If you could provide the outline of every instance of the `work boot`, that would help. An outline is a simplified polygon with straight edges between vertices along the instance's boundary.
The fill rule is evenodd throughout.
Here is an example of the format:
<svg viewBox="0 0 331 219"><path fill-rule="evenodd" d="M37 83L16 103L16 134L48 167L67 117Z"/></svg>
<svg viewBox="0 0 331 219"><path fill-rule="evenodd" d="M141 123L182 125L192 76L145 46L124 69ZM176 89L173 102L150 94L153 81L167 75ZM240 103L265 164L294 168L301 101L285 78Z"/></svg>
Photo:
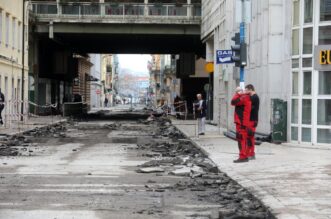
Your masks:
<svg viewBox="0 0 331 219"><path fill-rule="evenodd" d="M241 159L239 158L235 160L232 162L237 163L248 162L249 161L248 158Z"/></svg>

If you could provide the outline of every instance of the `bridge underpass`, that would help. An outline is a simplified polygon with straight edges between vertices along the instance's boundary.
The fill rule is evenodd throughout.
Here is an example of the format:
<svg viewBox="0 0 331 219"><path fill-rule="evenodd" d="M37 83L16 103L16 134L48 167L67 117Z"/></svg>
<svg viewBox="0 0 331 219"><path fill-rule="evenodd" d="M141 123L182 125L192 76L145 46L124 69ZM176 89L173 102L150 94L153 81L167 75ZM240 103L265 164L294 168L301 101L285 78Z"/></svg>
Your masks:
<svg viewBox="0 0 331 219"><path fill-rule="evenodd" d="M174 4L157 5L156 9L162 9L160 14L150 12L155 10L155 6L148 4L118 4L119 8L131 7L148 9L149 13L138 16L130 14L124 8L121 14L113 14L105 16L101 9L111 5L93 3L99 7L99 13L94 14L88 13L82 14L82 8L90 4L74 4L61 5L52 3L34 2L31 8L32 19L30 25L32 40L30 40L32 69L30 76L34 78L36 86L33 96L35 102L42 104L58 102L62 102L63 95L60 94L61 90L65 93L66 87L71 86L77 70L73 57L74 54L85 55L89 53L128 54L193 54L199 57L205 57L205 48L200 39L200 15L196 12L201 5L186 5L178 6ZM51 86L52 93L51 97L44 96L47 86ZM195 73L187 71L183 77L183 87L185 87L185 78ZM188 79L187 86L196 80L195 84L199 85L198 79ZM201 80L199 90L203 90L206 80ZM173 13L176 8L180 13ZM78 7L78 11L74 9Z"/></svg>

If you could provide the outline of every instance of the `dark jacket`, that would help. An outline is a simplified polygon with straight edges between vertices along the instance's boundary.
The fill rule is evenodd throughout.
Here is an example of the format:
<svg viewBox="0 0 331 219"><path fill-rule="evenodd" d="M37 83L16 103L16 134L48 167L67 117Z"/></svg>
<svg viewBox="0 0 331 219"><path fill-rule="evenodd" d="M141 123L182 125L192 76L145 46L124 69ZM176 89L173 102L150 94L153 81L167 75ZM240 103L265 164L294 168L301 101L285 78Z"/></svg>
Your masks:
<svg viewBox="0 0 331 219"><path fill-rule="evenodd" d="M202 100L202 104L201 108L203 109L199 110L198 111L199 106L199 102L198 101L195 105L196 109L196 112L197 118L201 118L206 117L207 107L206 101L204 100Z"/></svg>
<svg viewBox="0 0 331 219"><path fill-rule="evenodd" d="M5 102L5 98L3 93L1 91L0 94L0 103L4 103Z"/></svg>
<svg viewBox="0 0 331 219"><path fill-rule="evenodd" d="M256 122L256 126L258 122L259 105L260 103L258 95L255 94L251 96L250 97L252 105L252 107L250 117L250 121Z"/></svg>

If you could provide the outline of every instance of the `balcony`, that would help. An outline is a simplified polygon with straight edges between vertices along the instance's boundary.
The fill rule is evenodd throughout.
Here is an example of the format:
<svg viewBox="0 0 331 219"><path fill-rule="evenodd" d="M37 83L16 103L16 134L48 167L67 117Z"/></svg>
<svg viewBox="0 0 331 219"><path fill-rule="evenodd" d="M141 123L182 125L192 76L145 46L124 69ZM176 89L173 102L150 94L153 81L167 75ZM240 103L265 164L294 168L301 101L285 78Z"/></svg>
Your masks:
<svg viewBox="0 0 331 219"><path fill-rule="evenodd" d="M66 21L79 20L82 22L91 22L96 21L100 23L168 23L171 21L180 24L188 24L186 23L200 24L201 10L201 4L184 4L180 5L176 4L148 4L126 3L66 3L44 2L31 2L31 11L39 21L45 21L43 22L51 21L55 19L58 21Z"/></svg>

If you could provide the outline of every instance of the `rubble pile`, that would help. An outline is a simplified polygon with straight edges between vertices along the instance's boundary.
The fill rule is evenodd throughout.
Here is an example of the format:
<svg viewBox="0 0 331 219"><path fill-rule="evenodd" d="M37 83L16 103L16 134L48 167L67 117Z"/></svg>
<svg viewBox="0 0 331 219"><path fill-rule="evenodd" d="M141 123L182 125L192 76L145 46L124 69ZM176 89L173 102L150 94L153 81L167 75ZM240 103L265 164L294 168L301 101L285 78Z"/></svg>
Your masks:
<svg viewBox="0 0 331 219"><path fill-rule="evenodd" d="M62 138L66 137L66 136L65 132L67 128L65 123L58 123L56 124L38 128L35 128L16 135L7 135L1 136L0 141L0 156L19 156L23 154L28 151L30 156L33 151L29 148L37 145L36 143L32 143L31 139L35 137L47 137Z"/></svg>
<svg viewBox="0 0 331 219"><path fill-rule="evenodd" d="M167 175L173 175L179 178L179 182L173 185L162 186L149 182L145 185L146 191L161 192L165 192L169 190L181 192L195 192L198 199L205 202L216 203L220 205L217 218L253 218L257 219L274 218L267 208L249 192L225 174L219 171L216 165L188 140L167 120L162 118L158 118L154 120L157 125L154 126L156 137L152 142L138 145L138 150L144 150L146 153L141 154L152 159L138 166L137 172L144 174L149 174L153 173L158 176ZM199 215L192 215L193 218Z"/></svg>

